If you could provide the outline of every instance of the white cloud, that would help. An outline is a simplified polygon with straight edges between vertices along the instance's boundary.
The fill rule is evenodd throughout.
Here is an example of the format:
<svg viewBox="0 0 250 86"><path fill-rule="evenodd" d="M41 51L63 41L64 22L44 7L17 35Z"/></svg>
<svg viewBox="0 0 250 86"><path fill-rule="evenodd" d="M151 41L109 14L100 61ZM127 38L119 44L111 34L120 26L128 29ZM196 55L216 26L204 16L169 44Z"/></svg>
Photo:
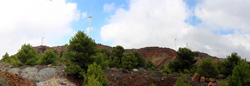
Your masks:
<svg viewBox="0 0 250 86"><path fill-rule="evenodd" d="M0 45L0 55L2 55L6 52L10 53L11 54L15 54L21 47L24 43L29 43L33 45L34 46L40 45L41 43L41 38L45 36L45 44L50 46L54 44L58 41L63 40L63 37L71 35L73 35L74 31L73 30L70 26L70 23L79 19L80 15L79 10L76 9L77 5L74 3L68 3L67 4L65 0L1 0L0 3L0 38L2 41Z"/></svg>
<svg viewBox="0 0 250 86"><path fill-rule="evenodd" d="M186 5L182 0L160 0L156 1L150 0L130 0L129 10L125 10L121 8L117 9L115 14L109 19L110 24L104 25L101 29L101 34L103 41L114 41L113 46L117 45L121 45L127 48L139 48L147 46L152 46L169 47L174 49L174 40L176 37L178 41L177 44L178 47L185 47L187 42L190 49L197 51L201 51L224 58L229 55L233 52L238 52L243 58L248 57L247 59L250 60L250 53L249 54L246 52L250 52L250 39L249 40L250 27L249 22L250 24L250 6L249 8L250 1L244 0L206 0L199 2L197 6L194 9L194 14L192 14ZM192 26L184 21L191 15L194 15L201 19L202 23L196 26ZM213 32L218 31L222 31L226 31L231 30L236 32L230 34L217 34Z"/></svg>
<svg viewBox="0 0 250 86"><path fill-rule="evenodd" d="M109 4L104 4L103 9L104 12L110 12L115 10L115 4L113 3Z"/></svg>
<svg viewBox="0 0 250 86"><path fill-rule="evenodd" d="M82 12L82 18L87 18L87 13L86 12Z"/></svg>

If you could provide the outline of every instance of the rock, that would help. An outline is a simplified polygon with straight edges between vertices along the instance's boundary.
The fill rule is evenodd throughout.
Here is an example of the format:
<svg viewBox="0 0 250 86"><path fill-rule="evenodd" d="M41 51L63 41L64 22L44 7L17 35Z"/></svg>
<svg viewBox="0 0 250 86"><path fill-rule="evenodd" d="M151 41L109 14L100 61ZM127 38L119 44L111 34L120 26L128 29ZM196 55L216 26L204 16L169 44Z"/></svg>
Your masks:
<svg viewBox="0 0 250 86"><path fill-rule="evenodd" d="M53 65L50 64L46 66L50 67Z"/></svg>
<svg viewBox="0 0 250 86"><path fill-rule="evenodd" d="M116 68L110 68L110 70L114 72L118 72L120 70Z"/></svg>
<svg viewBox="0 0 250 86"><path fill-rule="evenodd" d="M20 74L21 76L30 80L36 80L36 75L38 71L38 69L33 67L29 67L22 69Z"/></svg>
<svg viewBox="0 0 250 86"><path fill-rule="evenodd" d="M203 75L200 79L200 82L205 82L205 77Z"/></svg>
<svg viewBox="0 0 250 86"><path fill-rule="evenodd" d="M137 69L133 69L133 71L138 72L138 70Z"/></svg>
<svg viewBox="0 0 250 86"><path fill-rule="evenodd" d="M211 78L209 78L210 82L215 82L215 79Z"/></svg>
<svg viewBox="0 0 250 86"><path fill-rule="evenodd" d="M210 81L208 85L209 86L216 86L216 84L217 83L213 82Z"/></svg>
<svg viewBox="0 0 250 86"><path fill-rule="evenodd" d="M210 78L206 78L205 80L206 82L210 82Z"/></svg>
<svg viewBox="0 0 250 86"><path fill-rule="evenodd" d="M41 70L37 73L36 78L36 80L41 81L43 81L51 78L55 76L57 76L56 69L54 68L45 68Z"/></svg>
<svg viewBox="0 0 250 86"><path fill-rule="evenodd" d="M194 81L198 82L200 77L201 76L197 73L195 73L192 78L192 81Z"/></svg>
<svg viewBox="0 0 250 86"><path fill-rule="evenodd" d="M19 74L19 73L21 69L17 68L13 68L7 71L11 73Z"/></svg>
<svg viewBox="0 0 250 86"><path fill-rule="evenodd" d="M129 71L125 69L122 69L122 72L125 73L129 73Z"/></svg>

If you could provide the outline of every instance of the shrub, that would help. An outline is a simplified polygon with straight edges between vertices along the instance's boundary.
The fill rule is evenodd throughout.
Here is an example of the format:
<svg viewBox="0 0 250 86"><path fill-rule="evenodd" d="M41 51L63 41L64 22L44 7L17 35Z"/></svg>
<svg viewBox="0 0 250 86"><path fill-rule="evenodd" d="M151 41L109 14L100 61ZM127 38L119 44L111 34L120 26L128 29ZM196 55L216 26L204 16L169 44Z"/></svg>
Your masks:
<svg viewBox="0 0 250 86"><path fill-rule="evenodd" d="M151 76L156 77L156 74L154 72L150 74Z"/></svg>
<svg viewBox="0 0 250 86"><path fill-rule="evenodd" d="M133 53L135 57L136 57L138 61L137 60L138 64L137 67L144 67L146 63L145 60L146 59L139 54L141 53L135 52Z"/></svg>
<svg viewBox="0 0 250 86"><path fill-rule="evenodd" d="M133 70L131 69L136 68L137 64L138 66L138 61L136 60L138 60L134 55L134 54L129 53L125 53L122 58L121 61L122 59L122 66L124 69Z"/></svg>
<svg viewBox="0 0 250 86"><path fill-rule="evenodd" d="M95 58L94 62L95 62L102 67L103 70L107 69L107 68L109 64L110 60L106 55L102 53L98 53L95 57L94 55L94 60Z"/></svg>
<svg viewBox="0 0 250 86"><path fill-rule="evenodd" d="M171 71L167 66L161 65L160 70L161 70L165 73L167 74L171 73Z"/></svg>
<svg viewBox="0 0 250 86"><path fill-rule="evenodd" d="M46 50L43 54L41 60L41 64L42 64L49 65L47 64L57 65L58 64L58 60L57 55L54 51L55 50Z"/></svg>
<svg viewBox="0 0 250 86"><path fill-rule="evenodd" d="M114 48L111 54L111 58L112 60L110 66L113 67L121 68L121 62L122 64L121 60L123 56L123 54L125 51L123 47L121 46L118 46L114 47Z"/></svg>
<svg viewBox="0 0 250 86"><path fill-rule="evenodd" d="M149 85L152 86L156 86L153 82Z"/></svg>
<svg viewBox="0 0 250 86"><path fill-rule="evenodd" d="M84 74L84 85L89 86L108 86L108 82L107 78L103 76L103 72L104 73L100 65L97 65L94 61L94 63L88 66L88 69L86 74Z"/></svg>
<svg viewBox="0 0 250 86"><path fill-rule="evenodd" d="M194 67L195 67L196 59L195 61L194 56L197 54L195 53L194 53L190 50L187 48L179 48L179 50L177 52L177 60L169 63L169 66L172 71L177 72L182 72L185 70L183 69L187 69L189 70Z"/></svg>
<svg viewBox="0 0 250 86"><path fill-rule="evenodd" d="M23 66L24 65L29 65L33 66L34 65L39 64L38 61L39 57L37 51L29 44L25 44L21 46L23 47L18 51L17 56L17 57Z"/></svg>
<svg viewBox="0 0 250 86"><path fill-rule="evenodd" d="M228 86L228 84L223 80L217 83L219 84L216 86Z"/></svg>
<svg viewBox="0 0 250 86"><path fill-rule="evenodd" d="M176 83L175 81L175 86L191 86L188 82L186 77L181 73L181 76L177 78Z"/></svg>
<svg viewBox="0 0 250 86"><path fill-rule="evenodd" d="M96 47L96 43L90 38L83 33L85 32L79 31L77 33L69 42L70 43L67 48L67 53L66 51L65 55L69 62L66 63L66 66L65 71L69 74L70 71L74 71L73 74L79 77L83 76L79 73L84 72L86 72L83 70L87 70L88 66L94 62L94 57L93 57L96 53L97 52ZM81 69L76 69L72 66L76 66L80 68ZM71 69L72 68L74 69ZM82 71L79 71L80 70Z"/></svg>
<svg viewBox="0 0 250 86"><path fill-rule="evenodd" d="M232 71L236 65L237 65L241 58L240 55L239 57L237 53L232 53L231 56L229 56L228 55L227 60L225 60L222 64L222 69L221 67L220 73L226 76L226 77L232 74Z"/></svg>
<svg viewBox="0 0 250 86"><path fill-rule="evenodd" d="M198 68L198 73L202 76L209 77L213 77L214 78L218 76L219 72L217 68L216 63L211 59L213 58L207 58L203 59Z"/></svg>
<svg viewBox="0 0 250 86"><path fill-rule="evenodd" d="M146 67L147 70L155 70L157 68L155 64L154 66L154 63L152 61L148 61L145 67Z"/></svg>
<svg viewBox="0 0 250 86"><path fill-rule="evenodd" d="M244 60L242 60L238 63L239 64L235 66L232 72L232 76L229 76L228 78L228 82L229 86L249 86L250 84L250 65Z"/></svg>

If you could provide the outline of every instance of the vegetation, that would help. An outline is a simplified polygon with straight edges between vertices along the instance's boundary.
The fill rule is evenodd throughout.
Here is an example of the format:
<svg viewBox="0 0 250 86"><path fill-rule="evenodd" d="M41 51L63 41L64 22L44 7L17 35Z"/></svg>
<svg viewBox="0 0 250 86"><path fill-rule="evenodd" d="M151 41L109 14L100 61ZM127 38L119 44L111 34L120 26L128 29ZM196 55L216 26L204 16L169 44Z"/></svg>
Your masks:
<svg viewBox="0 0 250 86"><path fill-rule="evenodd" d="M134 55L137 59L138 64L137 67L144 67L146 63L145 60L146 59L139 54L141 53L135 52L133 53Z"/></svg>
<svg viewBox="0 0 250 86"><path fill-rule="evenodd" d="M229 86L249 86L250 84L250 66L245 60L241 60L241 61L237 63L239 64L235 66L232 72L232 76L229 76L228 79Z"/></svg>
<svg viewBox="0 0 250 86"><path fill-rule="evenodd" d="M172 72L171 71L167 66L161 65L160 67L160 71L161 69L164 73L168 74Z"/></svg>
<svg viewBox="0 0 250 86"><path fill-rule="evenodd" d="M217 83L219 84L216 86L228 86L228 84L223 80Z"/></svg>
<svg viewBox="0 0 250 86"><path fill-rule="evenodd" d="M6 52L5 55L4 55L2 60L0 61L3 62L8 63L14 66L20 66L20 62L16 56L15 55L9 56L8 52L7 54Z"/></svg>
<svg viewBox="0 0 250 86"><path fill-rule="evenodd" d="M97 65L94 61L94 63L88 66L87 72L88 73L84 74L84 86L108 86L108 82L107 78L103 76L103 72L104 73L100 65Z"/></svg>
<svg viewBox="0 0 250 86"><path fill-rule="evenodd" d="M220 72L222 74L226 76L226 77L232 74L232 71L236 65L237 65L241 58L240 55L239 57L237 53L232 53L230 57L229 55L227 58L227 61L226 59L223 63L222 61L221 67L222 65Z"/></svg>
<svg viewBox="0 0 250 86"><path fill-rule="evenodd" d="M85 32L79 31L78 31L76 35L71 39L69 43L70 43L67 48L66 57L68 60L67 64L66 62L66 66L65 70L68 74L72 74L76 76L80 77L83 76L79 73L84 72L87 70L88 66L94 62L94 57L97 51L96 48L96 43L90 38L83 33ZM76 67L80 67L80 69L75 69Z"/></svg>
<svg viewBox="0 0 250 86"><path fill-rule="evenodd" d="M39 56L36 50L29 44L25 44L21 46L23 47L18 51L17 56L17 57L21 63L21 65L31 65L31 66L39 64L39 60L38 62L39 58Z"/></svg>
<svg viewBox="0 0 250 86"><path fill-rule="evenodd" d="M138 64L138 60L135 56L134 54L130 53L124 53L124 54L121 60L122 64L121 63L122 67L122 68L126 69L131 70L134 68L136 68Z"/></svg>
<svg viewBox="0 0 250 86"><path fill-rule="evenodd" d="M48 65L48 64L57 65L58 63L57 54L53 51L55 50L46 50L43 54L41 60L42 58L41 63L41 64Z"/></svg>
<svg viewBox="0 0 250 86"><path fill-rule="evenodd" d="M196 54L192 52L192 51L187 48L179 48L179 50L177 52L177 60L173 62L170 62L169 65L170 69L174 72L182 72L185 70L183 69L187 69L189 70L194 67L195 67L196 59L195 61L194 57Z"/></svg>
<svg viewBox="0 0 250 86"><path fill-rule="evenodd" d="M95 57L94 55L94 62L95 62L102 67L103 70L107 69L107 68L109 65L110 60L107 55L102 53L98 53Z"/></svg>
<svg viewBox="0 0 250 86"><path fill-rule="evenodd" d="M204 59L203 59L198 68L198 72L201 76L210 77L208 78L213 77L214 78L218 76L219 72L216 66L216 63L211 59L213 58L206 58Z"/></svg>
<svg viewBox="0 0 250 86"><path fill-rule="evenodd" d="M148 61L145 67L147 70L155 70L157 68L155 64L154 66L154 63L152 61Z"/></svg>
<svg viewBox="0 0 250 86"><path fill-rule="evenodd" d="M121 68L122 67L121 62L122 56L123 58L123 53L125 52L124 48L121 46L118 46L114 47L112 52L111 55L111 59L112 59L110 67L111 66L112 67Z"/></svg>
<svg viewBox="0 0 250 86"><path fill-rule="evenodd" d="M175 81L175 86L191 86L188 82L186 77L181 73L181 76L177 78L176 83Z"/></svg>
<svg viewBox="0 0 250 86"><path fill-rule="evenodd" d="M156 75L153 71L150 75L154 77L156 77Z"/></svg>

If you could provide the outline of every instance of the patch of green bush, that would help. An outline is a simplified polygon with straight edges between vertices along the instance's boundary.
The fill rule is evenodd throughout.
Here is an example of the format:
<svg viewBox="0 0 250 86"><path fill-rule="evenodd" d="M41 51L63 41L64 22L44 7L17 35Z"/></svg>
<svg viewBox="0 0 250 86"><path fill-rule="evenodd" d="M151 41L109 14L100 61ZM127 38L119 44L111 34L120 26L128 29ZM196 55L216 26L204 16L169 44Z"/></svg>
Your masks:
<svg viewBox="0 0 250 86"><path fill-rule="evenodd" d="M156 77L156 74L154 72L150 74L151 76Z"/></svg>
<svg viewBox="0 0 250 86"><path fill-rule="evenodd" d="M158 67L151 61L148 61L146 64L145 68L148 70L154 70Z"/></svg>
<svg viewBox="0 0 250 86"><path fill-rule="evenodd" d="M23 44L25 45L22 45L21 49L18 51L17 56L17 57L21 63L21 65L30 65L31 66L39 64L38 59L39 61L39 56L37 52L32 46L33 45L27 44Z"/></svg>
<svg viewBox="0 0 250 86"><path fill-rule="evenodd" d="M191 86L189 82L188 82L186 77L181 73L181 76L177 78L176 83L175 81L175 86Z"/></svg>
<svg viewBox="0 0 250 86"><path fill-rule="evenodd" d="M55 50L46 50L41 57L41 64L48 65L48 64L57 65L58 64L58 60L57 55L54 51Z"/></svg>
<svg viewBox="0 0 250 86"><path fill-rule="evenodd" d="M212 59L213 58L206 58L204 59L203 59L198 68L198 73L202 76L214 78L218 77L219 73L219 69L218 71L216 64Z"/></svg>

